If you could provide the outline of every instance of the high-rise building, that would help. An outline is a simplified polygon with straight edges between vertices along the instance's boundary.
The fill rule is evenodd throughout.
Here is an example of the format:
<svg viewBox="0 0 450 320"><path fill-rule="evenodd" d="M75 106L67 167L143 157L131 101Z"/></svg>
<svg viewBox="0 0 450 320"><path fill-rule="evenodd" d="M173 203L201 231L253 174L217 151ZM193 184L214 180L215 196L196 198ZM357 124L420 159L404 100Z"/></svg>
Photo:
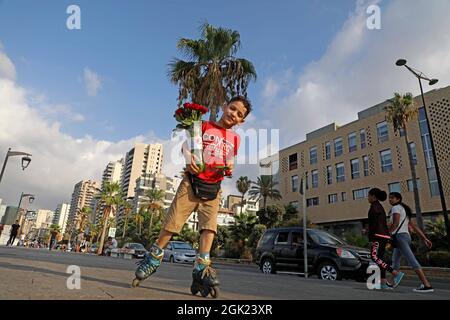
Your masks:
<svg viewBox="0 0 450 320"><path fill-rule="evenodd" d="M2 218L6 211L6 204L2 204L2 199L0 199L0 220L1 222Z"/></svg>
<svg viewBox="0 0 450 320"><path fill-rule="evenodd" d="M175 177L171 178L166 176L162 174L147 174L140 177L136 180L136 184L134 201L133 210L138 210L141 206L146 197L145 194L149 189L157 189L165 191L165 198L161 204L165 210L166 209L169 208L174 198L177 189L182 179Z"/></svg>
<svg viewBox="0 0 450 320"><path fill-rule="evenodd" d="M105 189L105 183L112 183L117 182L120 186L121 182L122 173L124 162L123 158L117 161L113 161L109 162L104 171L102 178L101 191ZM101 202L101 192L95 195L91 205L92 215L91 222L98 223L101 219L104 210L104 206Z"/></svg>
<svg viewBox="0 0 450 320"><path fill-rule="evenodd" d="M34 226L34 227L38 229L43 228L48 228L52 222L54 215L53 211L50 210L40 209L36 211L36 220Z"/></svg>
<svg viewBox="0 0 450 320"><path fill-rule="evenodd" d="M122 170L121 185L122 192L127 199L133 198L137 179L147 174L154 174L161 173L163 158L163 153L162 144L148 144L138 143L125 155L124 166Z"/></svg>
<svg viewBox="0 0 450 320"><path fill-rule="evenodd" d="M94 196L100 188L100 184L96 181L88 180L83 180L75 185L70 206L69 215L67 220L66 229L67 232L73 232L76 228L76 219L79 211L84 207L91 207Z"/></svg>
<svg viewBox="0 0 450 320"><path fill-rule="evenodd" d="M295 205L302 214L302 196L300 192L302 177L305 177L306 191L307 218L313 223L321 225L337 233L350 229L360 229L365 227L369 207L367 195L370 188L375 187L391 192L401 192L404 201L415 211L415 204L413 194L412 179L407 147L403 131L395 133L392 124L387 121L385 107L390 103L386 101L358 113L358 119L343 126L338 126L334 123L307 134L306 140L279 151L279 189L283 197L281 203ZM442 210L430 139L430 132L433 136L436 155L442 178L446 202L450 204L450 163L449 159L450 149L450 86L425 93L427 109L423 108L421 96L415 97L414 101L418 108L418 116L407 123L408 140L417 176L421 210L425 220L442 214ZM387 201L382 203L388 213L390 207Z"/></svg>
<svg viewBox="0 0 450 320"><path fill-rule="evenodd" d="M55 224L59 225L61 229L61 233L63 234L65 233L66 225L67 223L70 210L70 204L66 203L62 203L57 206L57 207L55 211L52 223Z"/></svg>

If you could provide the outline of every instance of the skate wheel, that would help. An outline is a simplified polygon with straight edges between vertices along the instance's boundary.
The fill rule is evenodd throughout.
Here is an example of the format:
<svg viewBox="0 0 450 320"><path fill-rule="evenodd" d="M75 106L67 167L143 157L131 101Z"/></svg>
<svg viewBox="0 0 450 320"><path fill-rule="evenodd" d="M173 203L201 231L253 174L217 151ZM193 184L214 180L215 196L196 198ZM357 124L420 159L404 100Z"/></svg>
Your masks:
<svg viewBox="0 0 450 320"><path fill-rule="evenodd" d="M201 287L200 292L202 296L203 297L207 297L209 295L210 291L208 288L202 288Z"/></svg>
<svg viewBox="0 0 450 320"><path fill-rule="evenodd" d="M133 279L132 283L132 287L134 288L139 286L140 282L140 280L136 278L134 279Z"/></svg>
<svg viewBox="0 0 450 320"><path fill-rule="evenodd" d="M210 291L211 297L215 299L216 298L219 296L219 292L220 292L218 287L212 287Z"/></svg>
<svg viewBox="0 0 450 320"><path fill-rule="evenodd" d="M193 284L192 284L190 289L192 294L192 295L196 295L199 291L197 286Z"/></svg>

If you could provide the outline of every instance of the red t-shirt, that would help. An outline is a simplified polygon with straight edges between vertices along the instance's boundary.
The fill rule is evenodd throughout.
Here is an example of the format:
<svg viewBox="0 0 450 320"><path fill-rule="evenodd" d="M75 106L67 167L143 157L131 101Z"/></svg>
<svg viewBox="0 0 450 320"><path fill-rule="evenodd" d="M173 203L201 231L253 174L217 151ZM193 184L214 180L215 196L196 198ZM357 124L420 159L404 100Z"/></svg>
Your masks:
<svg viewBox="0 0 450 320"><path fill-rule="evenodd" d="M233 162L233 157L237 155L240 140L239 136L231 130L223 128L209 121L204 121L202 125L203 160L205 164L205 170L198 175L199 178L207 182L214 183L223 180L224 178L222 169L216 169L216 166L222 166L226 165L226 162Z"/></svg>

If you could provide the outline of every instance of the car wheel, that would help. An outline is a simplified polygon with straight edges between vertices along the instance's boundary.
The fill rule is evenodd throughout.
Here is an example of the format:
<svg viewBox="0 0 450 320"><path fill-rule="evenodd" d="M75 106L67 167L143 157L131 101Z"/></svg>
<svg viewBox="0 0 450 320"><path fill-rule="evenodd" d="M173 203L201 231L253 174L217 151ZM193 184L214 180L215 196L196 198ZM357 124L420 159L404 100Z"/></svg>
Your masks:
<svg viewBox="0 0 450 320"><path fill-rule="evenodd" d="M175 261L174 262L174 257L172 256L170 256L169 261L170 263L174 263Z"/></svg>
<svg viewBox="0 0 450 320"><path fill-rule="evenodd" d="M333 281L340 280L343 278L342 277L341 273L337 267L333 262L329 261L325 261L320 264L318 268L318 277L323 280L328 280Z"/></svg>
<svg viewBox="0 0 450 320"><path fill-rule="evenodd" d="M261 266L260 268L263 273L268 274L274 274L276 273L275 266L274 262L270 259L267 258L262 261Z"/></svg>

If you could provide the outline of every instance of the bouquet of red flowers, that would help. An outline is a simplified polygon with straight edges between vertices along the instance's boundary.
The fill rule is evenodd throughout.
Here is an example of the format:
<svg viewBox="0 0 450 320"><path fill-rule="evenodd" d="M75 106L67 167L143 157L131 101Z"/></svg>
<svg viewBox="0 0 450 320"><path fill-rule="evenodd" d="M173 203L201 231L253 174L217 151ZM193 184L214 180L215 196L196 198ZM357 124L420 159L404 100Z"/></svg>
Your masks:
<svg viewBox="0 0 450 320"><path fill-rule="evenodd" d="M184 129L188 131L190 135L191 141L191 153L196 157L197 163L200 167L202 172L204 170L203 155L202 135L202 131L201 120L203 115L208 112L207 108L201 105L193 103L184 103L182 107L178 108L175 112L174 117L178 123L176 128L180 129Z"/></svg>

